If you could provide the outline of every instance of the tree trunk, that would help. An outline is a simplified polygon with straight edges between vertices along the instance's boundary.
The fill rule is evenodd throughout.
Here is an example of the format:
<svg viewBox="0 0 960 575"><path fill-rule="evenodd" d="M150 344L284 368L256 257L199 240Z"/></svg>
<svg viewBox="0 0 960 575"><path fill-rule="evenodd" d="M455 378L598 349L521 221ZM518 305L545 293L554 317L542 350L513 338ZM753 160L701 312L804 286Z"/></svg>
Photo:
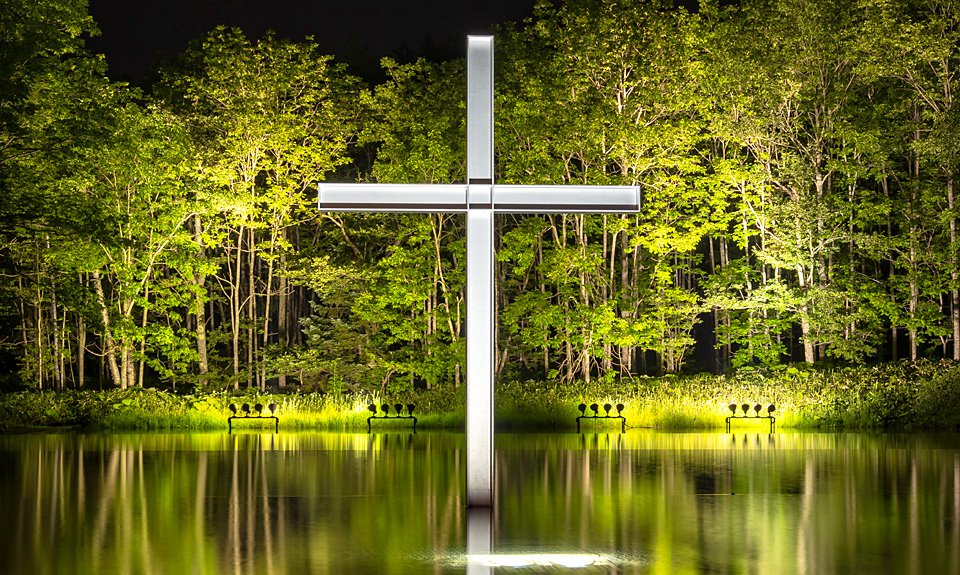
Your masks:
<svg viewBox="0 0 960 575"><path fill-rule="evenodd" d="M582 345L580 355L580 370L587 385L591 382L591 363L592 329L587 323L581 323L581 333ZM585 260L587 244L587 238L585 232L585 215L574 216L575 228L581 256ZM588 278L583 265L579 265L579 273L581 305L586 309L590 309L592 304L588 287Z"/></svg>
<svg viewBox="0 0 960 575"><path fill-rule="evenodd" d="M608 266L608 276L600 290L601 296L601 305L604 309L609 308L612 293L612 289L615 270L616 240L616 233L610 234L608 226L608 217L605 213L603 216L602 254L603 260ZM601 369L604 374L613 370L613 347L608 338L605 338L603 344L603 352L601 360Z"/></svg>
<svg viewBox="0 0 960 575"><path fill-rule="evenodd" d="M247 297L247 363L246 367L247 379L247 387L252 388L255 383L255 378L259 373L255 367L256 342L255 333L256 316L255 265L255 241L254 230L251 226L247 231L248 239L248 257L247 270L248 274Z"/></svg>
<svg viewBox="0 0 960 575"><path fill-rule="evenodd" d="M35 328L37 347L37 371L38 389L44 390L44 381L46 372L45 365L44 342L43 340L44 336L43 324L44 324L42 308L42 294L40 282L36 282L36 299L34 303L34 310L33 314L36 322L36 330ZM39 263L37 268L39 271Z"/></svg>
<svg viewBox="0 0 960 575"><path fill-rule="evenodd" d="M123 339L120 344L121 362L121 373L124 379L123 387L127 388L135 384L135 365L133 361L133 347L132 342L128 339Z"/></svg>
<svg viewBox="0 0 960 575"><path fill-rule="evenodd" d="M544 299L546 301L547 287L543 273L543 249L542 240L538 237L537 244L537 274L539 282L539 288ZM545 344L542 349L542 354L543 376L545 380L549 378L550 366L550 361L549 346Z"/></svg>
<svg viewBox="0 0 960 575"><path fill-rule="evenodd" d="M630 292L629 273L630 269L629 246L629 235L626 227L620 235L619 264L620 268L618 309L620 318L626 325L631 315L629 302L633 300L627 297ZM634 346L627 344L618 347L619 363L618 369L621 374L632 375L634 366L633 362ZM626 215L621 215L620 219L626 219Z"/></svg>
<svg viewBox="0 0 960 575"><path fill-rule="evenodd" d="M949 253L951 284L950 296L951 300L952 346L952 359L960 362L960 287L958 283L960 279L960 271L958 271L957 252L957 221L954 211L954 180L952 176L952 172L948 172L946 185L947 189L950 240Z"/></svg>
<svg viewBox="0 0 960 575"><path fill-rule="evenodd" d="M92 274L93 283L99 306L104 333L104 338L106 346L105 355L113 382L122 389L126 389L126 381L121 375L120 367L118 366L116 354L117 352L115 341L112 335L111 328L111 322L99 271L94 271Z"/></svg>
<svg viewBox="0 0 960 575"><path fill-rule="evenodd" d="M143 382L145 370L145 360L144 362L146 331L146 327L148 319L148 312L147 305L144 305L142 310L141 327L142 331L140 339L140 359L138 363L138 372L136 382L138 386L143 387ZM149 302L149 287L147 287L144 292L144 296L145 302Z"/></svg>
<svg viewBox="0 0 960 575"><path fill-rule="evenodd" d="M916 250L913 237L915 233L915 229L911 229L911 233L909 257L910 266L909 281L909 295L908 312L910 321L908 327L909 338L910 358L914 363L917 359L917 339L916 316L919 305L919 288L915 272L916 264Z"/></svg>
<svg viewBox="0 0 960 575"><path fill-rule="evenodd" d="M270 254L267 264L267 270L264 294L265 301L263 322L262 349L266 349L269 343L272 296L272 287L274 271L274 260L273 256L275 251L276 237L273 237L271 241ZM267 376L265 362L261 362L259 373L260 386L261 390L265 389L265 385Z"/></svg>
<svg viewBox="0 0 960 575"><path fill-rule="evenodd" d="M18 311L21 319L20 324L22 347L25 353L29 353L30 345L30 334L32 330L30 327L30 317L27 310L26 297L18 297L17 302ZM25 294L24 279L23 275L18 275L17 280L19 291Z"/></svg>
<svg viewBox="0 0 960 575"><path fill-rule="evenodd" d="M278 294L278 309L277 311L278 319L277 327L279 340L286 350L291 344L287 318L288 310L288 287L285 275L282 273L279 279ZM280 373L278 376L278 387L286 387L287 381L286 373ZM280 258L281 269L285 269L285 253L281 253ZM285 229L283 234L286 235Z"/></svg>
<svg viewBox="0 0 960 575"><path fill-rule="evenodd" d="M62 391L64 387L64 373L62 345L57 304L56 290L51 288L50 293L50 314L53 343L52 341L53 353L52 361L53 373L53 381L57 389Z"/></svg>
<svg viewBox="0 0 960 575"><path fill-rule="evenodd" d="M77 320L77 377L76 388L81 389L85 387L85 362L86 340L87 336L84 315L80 313Z"/></svg>
<svg viewBox="0 0 960 575"><path fill-rule="evenodd" d="M53 374L53 382L58 390L63 390L64 386L63 355L59 317L57 306L56 288L51 287L50 292L50 314L52 338L52 355L51 362ZM51 247L48 234L45 238L47 251L51 250Z"/></svg>
<svg viewBox="0 0 960 575"><path fill-rule="evenodd" d="M207 321L205 304L204 300L206 275L201 273L193 273L193 279L196 290L195 300L196 332L196 343L198 355L198 369L199 373L198 382L198 387L205 387L208 382L209 365L208 358L206 325ZM206 259L206 252L202 236L202 224L199 215L194 215L193 220L193 228L194 240L199 248L198 258L202 261Z"/></svg>
<svg viewBox="0 0 960 575"><path fill-rule="evenodd" d="M240 290L241 282L244 227L240 226L237 236L235 266L231 271L230 294L229 298L231 318L232 353L233 371L233 386L235 390L239 390L239 348L240 320L241 304L240 299L241 295Z"/></svg>
<svg viewBox="0 0 960 575"><path fill-rule="evenodd" d="M809 364L815 363L815 347L810 334L809 309L807 303L802 303L799 308L799 313L801 325L802 342L804 353L804 361ZM802 292L806 292L806 279L803 267L798 265L797 269L799 284Z"/></svg>

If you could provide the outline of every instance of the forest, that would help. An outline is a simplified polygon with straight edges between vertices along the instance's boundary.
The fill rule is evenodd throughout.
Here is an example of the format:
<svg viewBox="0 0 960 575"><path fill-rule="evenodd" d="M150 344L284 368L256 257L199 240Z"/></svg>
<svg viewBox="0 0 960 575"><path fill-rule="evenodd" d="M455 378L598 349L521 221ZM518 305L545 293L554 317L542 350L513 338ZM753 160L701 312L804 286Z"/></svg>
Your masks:
<svg viewBox="0 0 960 575"><path fill-rule="evenodd" d="M960 258L954 173L960 168L960 76L960 0L704 0L693 6L659 0L539 0L531 20L498 26L496 33L496 182L531 184L579 183L640 186L644 205L638 215L502 215L497 219L497 372L500 378L589 383L663 374L872 364L929 358L960 361ZM465 61L382 60L385 81L370 85L306 39L252 38L237 29L215 28L140 87L112 80L106 59L85 47L96 28L83 0L1 0L0 7L0 275L0 385L4 389L224 389L373 390L456 387L464 380L464 217L456 214L325 214L316 209L317 182L455 183L465 180Z"/></svg>

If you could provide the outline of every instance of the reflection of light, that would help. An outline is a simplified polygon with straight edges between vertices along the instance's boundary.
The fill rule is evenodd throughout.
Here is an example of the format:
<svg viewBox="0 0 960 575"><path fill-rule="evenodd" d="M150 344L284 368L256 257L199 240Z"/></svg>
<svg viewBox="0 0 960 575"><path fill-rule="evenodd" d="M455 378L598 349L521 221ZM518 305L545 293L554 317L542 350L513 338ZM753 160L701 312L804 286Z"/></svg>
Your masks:
<svg viewBox="0 0 960 575"><path fill-rule="evenodd" d="M582 568L590 566L602 561L601 556L589 554L470 554L467 560L489 567L507 567L520 568L534 566L555 566L569 568Z"/></svg>

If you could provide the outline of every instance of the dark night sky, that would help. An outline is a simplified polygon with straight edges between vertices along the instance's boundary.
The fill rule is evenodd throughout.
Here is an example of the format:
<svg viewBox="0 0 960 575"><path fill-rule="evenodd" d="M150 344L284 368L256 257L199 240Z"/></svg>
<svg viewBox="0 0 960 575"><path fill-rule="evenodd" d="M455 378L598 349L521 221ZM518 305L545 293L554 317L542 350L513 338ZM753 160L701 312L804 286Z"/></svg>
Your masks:
<svg viewBox="0 0 960 575"><path fill-rule="evenodd" d="M89 0L91 14L101 30L101 36L90 40L88 45L92 50L106 55L112 79L142 81L152 68L182 52L189 42L218 25L238 26L255 38L270 28L282 37L297 40L312 35L323 53L332 54L339 61L349 63L353 72L369 77L377 75L380 57L419 54L435 59L463 56L467 34L489 34L493 25L511 21L519 22L532 15L534 0L428 0L418 1L354 0Z"/></svg>

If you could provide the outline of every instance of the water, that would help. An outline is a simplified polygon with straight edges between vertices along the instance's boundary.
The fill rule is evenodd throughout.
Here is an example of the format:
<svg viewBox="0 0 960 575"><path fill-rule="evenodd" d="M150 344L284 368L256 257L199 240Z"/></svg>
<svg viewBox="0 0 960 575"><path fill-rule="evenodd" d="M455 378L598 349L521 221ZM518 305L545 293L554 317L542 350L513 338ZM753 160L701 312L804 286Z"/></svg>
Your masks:
<svg viewBox="0 0 960 575"><path fill-rule="evenodd" d="M311 434L47 434L0 436L0 573L37 575L67 573L217 574L478 573L658 573L898 574L960 573L960 435L775 434L665 433L631 431L626 434L497 434L497 505L492 514L466 511L462 433Z"/></svg>

